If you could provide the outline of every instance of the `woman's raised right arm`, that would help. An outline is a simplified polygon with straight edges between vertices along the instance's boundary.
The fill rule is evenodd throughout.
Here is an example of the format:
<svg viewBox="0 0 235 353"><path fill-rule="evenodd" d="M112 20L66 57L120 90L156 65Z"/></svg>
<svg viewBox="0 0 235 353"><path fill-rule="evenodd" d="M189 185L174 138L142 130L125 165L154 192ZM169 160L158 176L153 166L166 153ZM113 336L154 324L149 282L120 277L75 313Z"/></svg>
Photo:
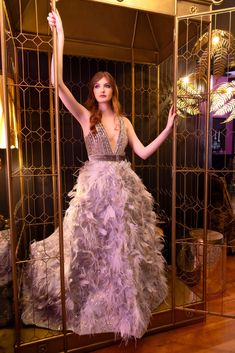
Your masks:
<svg viewBox="0 0 235 353"><path fill-rule="evenodd" d="M63 81L63 60L64 38L64 32L62 22L58 11L51 11L48 15L47 20L48 18L48 23L51 29L55 28L57 32L57 37L58 69L58 80L59 96L63 103L70 112L79 122L82 125L83 129L87 130L89 125L90 112L81 104L77 101ZM54 57L52 57L51 76L51 81L54 86Z"/></svg>

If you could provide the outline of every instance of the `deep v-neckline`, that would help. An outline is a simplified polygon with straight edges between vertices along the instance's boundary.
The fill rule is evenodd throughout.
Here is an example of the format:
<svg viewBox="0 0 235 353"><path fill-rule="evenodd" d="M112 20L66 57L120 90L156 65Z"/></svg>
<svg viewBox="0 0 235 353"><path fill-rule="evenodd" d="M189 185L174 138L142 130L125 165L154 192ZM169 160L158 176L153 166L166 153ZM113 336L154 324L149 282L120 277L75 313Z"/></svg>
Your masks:
<svg viewBox="0 0 235 353"><path fill-rule="evenodd" d="M108 142L109 147L111 152L113 153L111 154L116 154L118 151L121 133L122 125L121 119L122 118L118 117L120 125L119 133L117 139L115 148L113 149L111 145L110 140L108 136L107 132L103 124L102 123L102 122L99 123L103 131Z"/></svg>

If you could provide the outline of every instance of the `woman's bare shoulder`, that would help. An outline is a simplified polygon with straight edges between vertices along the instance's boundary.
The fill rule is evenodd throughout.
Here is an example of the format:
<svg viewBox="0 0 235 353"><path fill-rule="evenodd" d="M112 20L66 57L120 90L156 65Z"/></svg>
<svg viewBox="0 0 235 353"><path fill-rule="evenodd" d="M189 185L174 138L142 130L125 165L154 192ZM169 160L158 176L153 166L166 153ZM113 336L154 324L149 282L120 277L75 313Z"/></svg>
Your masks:
<svg viewBox="0 0 235 353"><path fill-rule="evenodd" d="M122 116L126 129L130 128L131 126L132 128L132 123L131 123L130 119L125 116Z"/></svg>

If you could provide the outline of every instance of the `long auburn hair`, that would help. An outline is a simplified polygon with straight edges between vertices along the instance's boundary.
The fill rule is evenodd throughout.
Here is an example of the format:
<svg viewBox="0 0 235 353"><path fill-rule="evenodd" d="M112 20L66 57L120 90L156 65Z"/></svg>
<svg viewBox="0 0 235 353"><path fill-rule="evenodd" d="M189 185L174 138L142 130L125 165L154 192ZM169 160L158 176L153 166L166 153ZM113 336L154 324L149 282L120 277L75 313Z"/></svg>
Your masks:
<svg viewBox="0 0 235 353"><path fill-rule="evenodd" d="M94 75L90 81L89 86L89 91L87 100L85 103L86 108L91 112L90 121L90 130L92 133L96 133L96 123L97 125L101 121L102 117L102 113L99 109L98 103L96 99L95 98L93 90L96 83L104 77L108 80L108 82L111 86L113 91L111 101L111 107L114 113L118 115L121 115L122 111L121 110L121 106L118 99L119 95L117 85L115 80L112 75L108 72L104 71L99 71Z"/></svg>

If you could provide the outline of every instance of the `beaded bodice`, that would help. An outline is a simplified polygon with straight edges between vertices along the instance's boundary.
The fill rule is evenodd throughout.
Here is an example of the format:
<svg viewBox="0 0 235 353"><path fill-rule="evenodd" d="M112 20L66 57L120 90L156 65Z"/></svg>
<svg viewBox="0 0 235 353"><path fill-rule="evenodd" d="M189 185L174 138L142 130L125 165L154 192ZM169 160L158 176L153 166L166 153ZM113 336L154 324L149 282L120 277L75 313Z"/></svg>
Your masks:
<svg viewBox="0 0 235 353"><path fill-rule="evenodd" d="M114 151L113 151L111 146L106 132L104 127L101 122L96 125L96 132L95 134L91 132L85 137L85 141L87 152L89 157L92 156L102 156L106 155L107 156L112 155L110 156L121 155L121 156L125 155L125 151L127 144L127 137L124 120L121 116L120 119L120 129L116 147Z"/></svg>

